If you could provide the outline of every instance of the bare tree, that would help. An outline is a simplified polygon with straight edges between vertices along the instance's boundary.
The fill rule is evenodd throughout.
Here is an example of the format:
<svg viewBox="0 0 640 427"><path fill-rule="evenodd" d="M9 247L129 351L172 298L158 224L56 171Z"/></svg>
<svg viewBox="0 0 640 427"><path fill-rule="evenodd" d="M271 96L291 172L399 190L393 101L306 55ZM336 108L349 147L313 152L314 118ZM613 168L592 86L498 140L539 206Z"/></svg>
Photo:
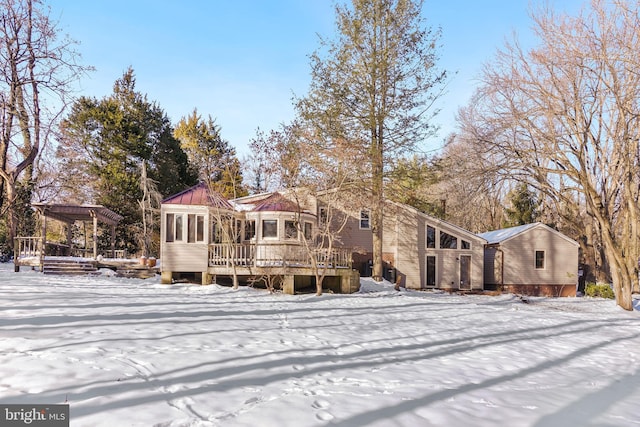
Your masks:
<svg viewBox="0 0 640 427"><path fill-rule="evenodd" d="M156 221L159 215L162 197L157 188L157 182L148 177L146 163L144 160L141 164L140 188L142 191L142 197L138 202L141 209L142 227L140 239L143 252L143 256L148 257L152 255L153 240L153 236L159 234L158 226L160 221Z"/></svg>
<svg viewBox="0 0 640 427"><path fill-rule="evenodd" d="M495 163L513 178L530 183L555 201L579 211L578 203L584 203L586 213L594 219L610 269L618 306L632 310L632 290L638 276L639 173L640 167L640 68L637 54L640 50L640 3L621 0L595 0L576 17L558 15L548 8L537 11L533 16L539 46L526 52L516 41L507 45L484 70L482 86L473 106L475 120L464 124L468 135L474 135L475 148L500 160Z"/></svg>
<svg viewBox="0 0 640 427"><path fill-rule="evenodd" d="M75 64L77 54L72 48L72 42L66 38L60 39L56 23L50 20L47 10L40 0L0 0L0 193L0 205L7 217L8 240L12 241L16 234L18 220L15 209L18 195L17 187L21 179L31 190L35 178L34 163L60 113L66 105L71 83L88 69ZM24 197L29 198L31 191Z"/></svg>

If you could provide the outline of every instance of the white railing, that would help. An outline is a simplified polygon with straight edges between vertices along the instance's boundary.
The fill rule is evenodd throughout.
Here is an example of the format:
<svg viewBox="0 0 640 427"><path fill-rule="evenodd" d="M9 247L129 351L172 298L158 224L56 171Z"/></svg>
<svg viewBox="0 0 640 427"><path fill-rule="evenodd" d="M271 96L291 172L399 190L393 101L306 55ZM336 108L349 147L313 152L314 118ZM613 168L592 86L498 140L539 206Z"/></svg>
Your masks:
<svg viewBox="0 0 640 427"><path fill-rule="evenodd" d="M260 244L250 243L222 243L209 245L209 267L229 267L233 266L252 267L312 267L312 257L315 257L318 267L339 268L352 268L352 250L347 248L335 248L330 251L323 248L308 249L302 245L294 243L276 243L270 244L264 243Z"/></svg>

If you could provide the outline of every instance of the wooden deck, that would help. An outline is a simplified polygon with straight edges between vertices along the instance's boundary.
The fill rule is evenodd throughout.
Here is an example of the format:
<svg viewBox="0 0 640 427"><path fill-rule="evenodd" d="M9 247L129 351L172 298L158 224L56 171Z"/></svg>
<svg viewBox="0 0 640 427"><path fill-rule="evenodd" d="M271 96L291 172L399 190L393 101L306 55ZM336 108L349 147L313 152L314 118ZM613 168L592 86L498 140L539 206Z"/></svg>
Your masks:
<svg viewBox="0 0 640 427"><path fill-rule="evenodd" d="M125 253L121 250L105 251L105 255L111 255L112 257L99 256L95 258L88 256L92 251L80 248L72 248L66 245L48 242L44 242L41 237L16 237L14 261L15 271L19 272L21 267L29 267L37 269L45 274L72 275L100 275L98 270L104 268L114 270L118 276L127 277L147 278L152 277L159 273L159 268L141 264L138 259L130 259L124 258Z"/></svg>

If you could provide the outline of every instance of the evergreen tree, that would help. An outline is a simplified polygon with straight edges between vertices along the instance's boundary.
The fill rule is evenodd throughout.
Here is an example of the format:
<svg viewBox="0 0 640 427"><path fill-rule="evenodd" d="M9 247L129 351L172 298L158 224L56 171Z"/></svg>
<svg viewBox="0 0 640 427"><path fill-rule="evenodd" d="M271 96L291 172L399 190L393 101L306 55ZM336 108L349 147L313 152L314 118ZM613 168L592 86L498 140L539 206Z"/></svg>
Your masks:
<svg viewBox="0 0 640 427"><path fill-rule="evenodd" d="M362 169L363 193L368 194L368 206L362 206L370 209L373 253L373 278L382 280L382 232L384 200L383 183L391 162L406 153L416 151L417 145L433 132L434 128L429 122L435 112L430 109L440 92L439 88L446 78L446 74L436 69L438 33L425 28L422 16L422 0L352 0L350 6L336 6L336 39L320 41L322 49L311 55L311 82L309 94L297 104L301 117L313 126L321 150L331 151L329 146L349 141L350 147L346 150L333 150L335 157L356 151L353 168Z"/></svg>
<svg viewBox="0 0 640 427"><path fill-rule="evenodd" d="M386 186L386 193L391 200L411 206L424 213L440 218L445 219L445 209L441 200L435 199L430 193L430 187L441 181L441 168L439 159L433 159L430 161L424 157L415 156L409 159L400 159L394 167L390 174L388 182Z"/></svg>
<svg viewBox="0 0 640 427"><path fill-rule="evenodd" d="M173 135L180 141L181 147L185 151L191 165L197 172L200 180L226 197L233 198L244 196L249 193L243 184L242 173L235 150L227 141L222 138L220 126L216 124L214 119L210 116L205 121L199 114L195 108L191 115L182 118L177 125Z"/></svg>
<svg viewBox="0 0 640 427"><path fill-rule="evenodd" d="M135 91L135 77L131 67L115 82L113 94L100 100L82 97L73 105L71 113L62 123L62 140L57 154L64 168L78 173L71 176L69 184L76 192L82 194L79 201L103 204L125 217L118 228L119 245L124 245L131 254L139 251L139 236L142 220L139 202L143 197L140 185L141 173L141 164L146 162L148 177L155 181L159 192L165 196L174 193L194 184L196 179L189 169L186 156L173 134L170 122L161 108L154 103L148 101L146 96Z"/></svg>
<svg viewBox="0 0 640 427"><path fill-rule="evenodd" d="M539 204L536 195L531 191L526 183L519 183L508 195L512 207L505 208L505 213L506 217L503 226L508 227L523 225L535 222L538 216L537 208Z"/></svg>

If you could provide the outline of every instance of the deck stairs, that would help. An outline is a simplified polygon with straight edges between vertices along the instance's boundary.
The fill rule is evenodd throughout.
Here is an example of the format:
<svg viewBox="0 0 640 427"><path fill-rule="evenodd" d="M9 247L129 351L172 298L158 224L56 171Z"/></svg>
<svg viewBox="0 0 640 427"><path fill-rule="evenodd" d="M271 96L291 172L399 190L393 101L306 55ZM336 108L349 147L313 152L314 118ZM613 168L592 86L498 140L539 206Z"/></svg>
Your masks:
<svg viewBox="0 0 640 427"><path fill-rule="evenodd" d="M97 275L101 274L97 270L96 263L91 261L83 260L67 260L45 259L43 267L43 273L50 275Z"/></svg>

